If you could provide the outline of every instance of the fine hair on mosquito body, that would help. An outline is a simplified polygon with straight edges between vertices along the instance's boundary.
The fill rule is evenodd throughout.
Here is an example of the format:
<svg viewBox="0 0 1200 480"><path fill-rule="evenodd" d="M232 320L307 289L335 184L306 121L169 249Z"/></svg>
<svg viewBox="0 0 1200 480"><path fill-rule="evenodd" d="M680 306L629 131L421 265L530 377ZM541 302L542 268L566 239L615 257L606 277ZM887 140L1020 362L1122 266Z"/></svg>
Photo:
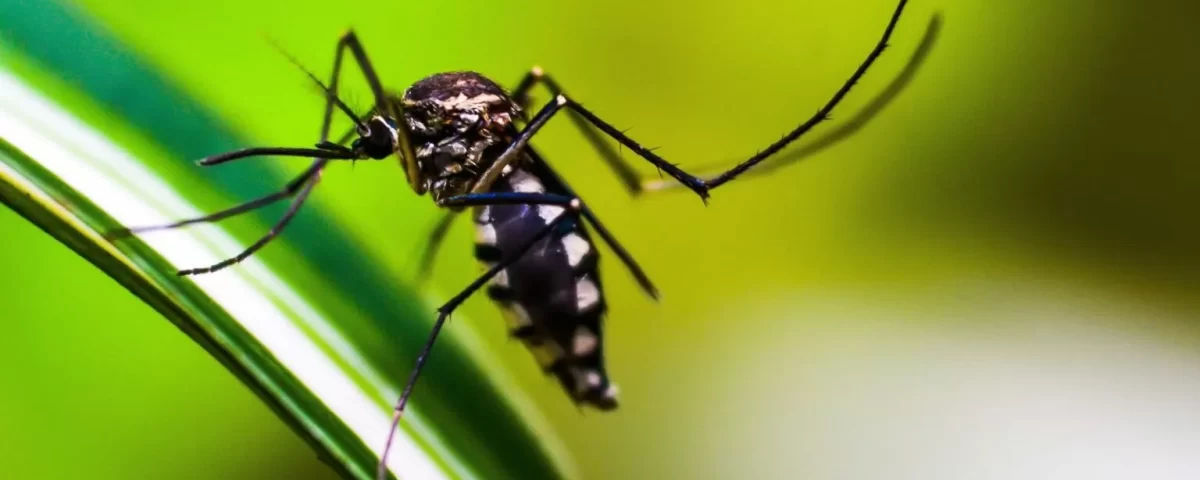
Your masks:
<svg viewBox="0 0 1200 480"><path fill-rule="evenodd" d="M781 138L754 155L715 175L695 176L660 157L577 102L542 69L534 67L510 90L475 72L438 73L419 80L398 95L385 90L356 34L352 30L338 40L331 78L327 84L303 70L325 95L326 102L318 141L311 147L254 147L218 154L198 161L204 167L252 157L289 156L312 158L310 166L278 191L206 216L163 225L126 229L110 234L110 238L221 220L285 200L291 203L269 232L235 256L209 266L180 270L179 276L213 273L248 258L282 232L304 203L331 161L398 158L409 187L419 195L427 194L446 211L429 239L422 272L458 213L469 210L475 226L475 255L486 271L436 310L438 314L394 409L392 425L380 456L377 474L380 480L388 476L387 456L407 402L446 320L467 298L482 289L501 309L514 337L520 339L546 373L553 376L573 402L600 410L617 408L617 390L604 367L602 319L606 309L599 271L597 244L603 242L649 297L658 300L657 289L629 252L529 142L547 122L564 111L597 150L600 157L632 195L682 185L706 202L712 191L769 159L826 119L882 53L908 1L900 0L876 45L826 104ZM373 103L368 111L358 114L338 97L339 78L347 52L359 69L372 93ZM670 177L668 182L646 181L607 143L610 138ZM526 110L532 88L543 85L553 96L530 117ZM353 129L331 142L330 132L335 110L352 121ZM940 21L936 16L926 37L929 44Z"/></svg>

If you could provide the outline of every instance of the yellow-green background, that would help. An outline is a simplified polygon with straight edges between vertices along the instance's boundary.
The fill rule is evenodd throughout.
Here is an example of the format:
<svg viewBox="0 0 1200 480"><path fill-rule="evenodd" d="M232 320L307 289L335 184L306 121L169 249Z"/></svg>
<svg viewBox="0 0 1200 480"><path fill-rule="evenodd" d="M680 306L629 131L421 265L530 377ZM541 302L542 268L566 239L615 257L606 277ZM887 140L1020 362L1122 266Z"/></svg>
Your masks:
<svg viewBox="0 0 1200 480"><path fill-rule="evenodd" d="M1087 479L1087 465L1138 465L1195 443L1197 391L1200 260L1200 168L1195 151L1200 8L1191 2L986 1L913 1L889 49L833 118L847 119L900 70L935 10L946 15L941 41L911 86L864 131L820 156L773 175L720 188L707 208L687 193L630 200L567 122L550 124L536 141L657 281L664 299L657 305L642 297L617 264L607 260L609 366L622 391L622 408L615 414L580 413L539 373L484 299L471 300L464 309L555 425L588 478L1042 478L1050 471ZM873 45L894 5L891 0L747 2L409 2L84 0L77 6L239 132L261 144L304 145L314 141L322 99L262 37L266 33L321 76L327 74L336 37L349 26L358 30L385 81L397 89L431 72L470 68L512 85L530 65L541 65L590 108L686 168L733 160L769 143L825 101ZM0 210L0 295L6 328L0 342L0 457L10 478L326 478L332 476L254 396L157 314L13 213ZM419 243L435 216L428 199L414 197L390 162L334 167L313 199L340 217L336 227L359 239L397 276L411 275ZM475 274L466 222L453 229L430 288L450 294ZM1147 455L1080 446L1122 424L1146 435ZM1138 416L1152 409L1182 434L1165 439ZM268 261L292 258L283 242L263 252ZM248 240L262 226L247 220L230 226ZM370 103L360 82L346 96L356 106ZM1172 473L1133 469L1152 478L1175 478ZM279 168L294 171L299 164L276 159Z"/></svg>

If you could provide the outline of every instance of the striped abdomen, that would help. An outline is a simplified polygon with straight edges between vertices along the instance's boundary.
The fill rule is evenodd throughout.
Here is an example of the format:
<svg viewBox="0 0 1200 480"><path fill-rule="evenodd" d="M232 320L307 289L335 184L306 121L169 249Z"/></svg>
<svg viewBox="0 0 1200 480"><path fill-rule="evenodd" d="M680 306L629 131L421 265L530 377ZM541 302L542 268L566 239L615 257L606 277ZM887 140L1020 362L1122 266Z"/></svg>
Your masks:
<svg viewBox="0 0 1200 480"><path fill-rule="evenodd" d="M537 243L517 261L497 274L487 288L488 295L500 306L512 329L512 333L528 347L545 371L554 374L568 393L578 402L606 410L616 407L616 388L609 382L604 366L601 321L606 308L597 267L598 254L583 225L575 219L569 219L547 237ZM476 208L476 257L489 267L517 250L563 211L560 206L501 205ZM540 178L527 170L515 169L495 183L492 192L543 192L563 194L552 180Z"/></svg>

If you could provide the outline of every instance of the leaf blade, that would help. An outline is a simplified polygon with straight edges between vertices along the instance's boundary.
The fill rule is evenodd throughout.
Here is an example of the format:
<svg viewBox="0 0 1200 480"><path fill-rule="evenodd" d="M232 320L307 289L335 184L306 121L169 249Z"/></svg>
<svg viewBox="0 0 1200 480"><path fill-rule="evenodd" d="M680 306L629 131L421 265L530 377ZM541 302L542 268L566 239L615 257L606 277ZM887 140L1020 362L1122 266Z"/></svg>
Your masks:
<svg viewBox="0 0 1200 480"><path fill-rule="evenodd" d="M224 276L187 280L175 276L170 260L194 258L197 250L216 258L221 248L238 248L239 243L217 228L209 226L159 237L124 241L108 246L96 232L112 230L122 223L164 220L199 213L180 199L172 197L170 189L145 168L133 168L114 159L121 151L113 145L101 145L103 138L79 129L86 127L62 113L44 118L29 118L29 105L14 105L12 99L37 95L1 71L0 80L7 92L18 92L0 103L0 138L18 133L20 146L0 141L4 202L83 256L178 325L243 381L345 477L367 478L373 470L376 449L367 446L382 441L388 423L387 400L394 390L367 358L336 355L354 341L338 337L336 325L323 321L295 322L287 340L279 340L280 335L244 322L279 304L298 316L320 316L318 308L307 304L257 261L250 261ZM523 424L516 437L534 439L523 445L482 445L493 450L491 459L478 460L471 449L461 449L457 436L447 442L446 430L438 418L424 419L420 408L415 408L406 426L409 453L394 455L392 465L421 478L453 477L474 478L485 472L531 473L536 478L559 477L561 458L547 458L553 447L541 446L532 433L539 428ZM256 302L222 300L214 303L207 300L213 289L230 291L231 278L243 277L232 290L262 290L264 298ZM314 381L324 389L320 395L308 395L314 370L341 371L338 385ZM514 451L541 454L521 461L504 463L504 454ZM316 368L296 363L309 356L332 358ZM351 390L359 391L350 404L325 406ZM347 412L375 412L371 418L343 422ZM493 408L507 408L505 401L476 394L476 401L493 401ZM82 149L92 155L91 164L64 159L80 155ZM74 141L91 142L91 149L62 147ZM44 165L25 149L37 150L40 158L55 158ZM25 98L41 108L53 107L45 100ZM524 469L530 460L549 468ZM244 303L254 303L260 311L245 311ZM118 199L132 191L139 191L141 197ZM257 343L264 338L273 338L273 346ZM281 366L278 353L291 352ZM34 140L45 135L60 136L52 140ZM295 344L308 345L298 356ZM364 380L360 368L372 373ZM179 252L180 245L195 252ZM54 124L49 134L44 127Z"/></svg>

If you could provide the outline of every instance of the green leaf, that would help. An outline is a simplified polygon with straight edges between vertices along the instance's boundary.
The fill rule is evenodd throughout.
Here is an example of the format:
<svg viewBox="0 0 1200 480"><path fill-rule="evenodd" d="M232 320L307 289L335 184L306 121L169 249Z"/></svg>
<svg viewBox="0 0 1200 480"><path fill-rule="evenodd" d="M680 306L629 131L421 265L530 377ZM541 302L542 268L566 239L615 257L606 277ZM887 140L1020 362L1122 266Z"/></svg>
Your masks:
<svg viewBox="0 0 1200 480"><path fill-rule="evenodd" d="M295 273L295 264L279 271L256 257L216 275L185 279L175 275L178 266L207 265L240 250L245 244L217 226L208 225L109 243L100 234L127 225L158 224L203 213L175 190L169 168L130 153L105 133L121 127L97 124L107 119L77 117L14 76L0 72L0 201L81 255L180 328L247 385L344 477L370 478L390 421L390 407L432 320L433 307L411 288L384 278L369 283L335 280L321 286L319 297L288 276L312 281L312 272ZM571 465L548 427L482 354L466 346L471 340L467 322L456 322L457 332L439 344L434 367L427 370L402 427L388 465L403 478L554 478L571 475ZM372 259L342 253L342 269L371 264ZM330 233L325 245L335 252L353 251L345 240ZM360 297L395 301L389 307L360 301ZM338 305L354 305L366 315L349 315ZM27 76L39 77L34 66L16 67ZM10 52L2 57L10 66L21 63ZM57 96L85 102L77 91ZM367 269L359 268L360 277L384 276ZM44 74L37 81L52 83Z"/></svg>

